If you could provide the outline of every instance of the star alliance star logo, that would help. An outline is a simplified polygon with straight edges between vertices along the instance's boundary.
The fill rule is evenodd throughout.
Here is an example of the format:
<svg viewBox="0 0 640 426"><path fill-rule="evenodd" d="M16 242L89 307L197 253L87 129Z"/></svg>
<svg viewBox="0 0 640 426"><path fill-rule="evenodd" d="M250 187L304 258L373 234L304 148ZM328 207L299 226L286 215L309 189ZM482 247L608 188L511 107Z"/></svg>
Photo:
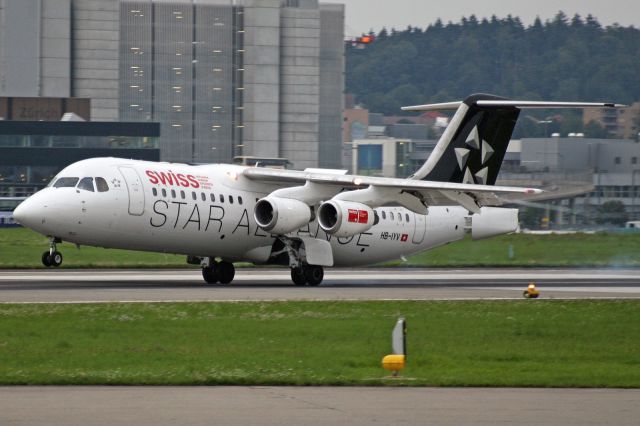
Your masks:
<svg viewBox="0 0 640 426"><path fill-rule="evenodd" d="M488 167L484 167L476 172L471 171L469 167L466 167L469 156L472 150L479 150L481 155L481 164L483 167L493 154L494 150L486 141L481 139L476 125L469 134L465 142L469 148L456 148L454 149L460 170L464 172L464 175L462 183L467 183L472 184L477 183L482 184L486 184L489 170Z"/></svg>
<svg viewBox="0 0 640 426"><path fill-rule="evenodd" d="M114 188L120 188L121 186L121 181L119 179L115 178L111 180L111 182Z"/></svg>

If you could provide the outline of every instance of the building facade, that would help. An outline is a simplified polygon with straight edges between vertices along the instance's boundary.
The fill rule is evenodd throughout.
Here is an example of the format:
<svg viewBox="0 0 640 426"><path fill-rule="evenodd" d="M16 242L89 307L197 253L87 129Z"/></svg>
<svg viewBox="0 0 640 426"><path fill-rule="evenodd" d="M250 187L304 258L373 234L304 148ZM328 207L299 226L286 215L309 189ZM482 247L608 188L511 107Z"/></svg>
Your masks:
<svg viewBox="0 0 640 426"><path fill-rule="evenodd" d="M295 168L314 167L339 167L341 160L341 117L344 80L344 5L320 4L316 0L21 0L0 0L0 97L78 97L91 99L91 118L98 121L161 122L160 151L163 160L190 162L229 162L235 156L284 157L290 160Z"/></svg>
<svg viewBox="0 0 640 426"><path fill-rule="evenodd" d="M91 118L97 121L114 121L118 119L118 72L119 4L115 1L75 0L0 0L0 96L17 97L91 98Z"/></svg>
<svg viewBox="0 0 640 426"><path fill-rule="evenodd" d="M295 168L324 166L331 167L340 165L340 140L344 59L342 43L344 7L340 5L323 5L314 0L283 1L277 0L214 0L170 1L121 1L120 74L120 119L128 121L159 121L162 125L160 143L163 159L170 161L201 162L227 162L237 155L288 159Z"/></svg>
<svg viewBox="0 0 640 426"><path fill-rule="evenodd" d="M585 125L592 121L597 123L602 126L610 137L640 140L640 102L636 102L626 107L620 108L588 108L583 111L583 122Z"/></svg>

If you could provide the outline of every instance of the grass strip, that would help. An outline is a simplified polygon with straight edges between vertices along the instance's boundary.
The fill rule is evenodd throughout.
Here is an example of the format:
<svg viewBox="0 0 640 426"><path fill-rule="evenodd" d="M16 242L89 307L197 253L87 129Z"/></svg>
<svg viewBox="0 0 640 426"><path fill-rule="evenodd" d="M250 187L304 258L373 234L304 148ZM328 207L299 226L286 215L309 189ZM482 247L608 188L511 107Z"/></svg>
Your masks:
<svg viewBox="0 0 640 426"><path fill-rule="evenodd" d="M640 267L640 233L626 234L611 234L605 233L579 234L548 235L514 234L474 242L470 238L409 257L407 262L391 261L386 266L446 267L485 266L534 267ZM69 243L58 246L64 255L63 268L174 268L187 267L184 255L178 255L85 247L78 249ZM0 228L0 268L42 268L40 259L42 252L48 248L48 239L26 228Z"/></svg>
<svg viewBox="0 0 640 426"><path fill-rule="evenodd" d="M524 300L518 301L255 302L86 304L0 304L0 384L215 385L350 385L451 386L640 387L640 301L604 300L563 301L557 300ZM408 318L408 365L399 379L390 379L380 365L381 358L390 352L390 332L398 316Z"/></svg>

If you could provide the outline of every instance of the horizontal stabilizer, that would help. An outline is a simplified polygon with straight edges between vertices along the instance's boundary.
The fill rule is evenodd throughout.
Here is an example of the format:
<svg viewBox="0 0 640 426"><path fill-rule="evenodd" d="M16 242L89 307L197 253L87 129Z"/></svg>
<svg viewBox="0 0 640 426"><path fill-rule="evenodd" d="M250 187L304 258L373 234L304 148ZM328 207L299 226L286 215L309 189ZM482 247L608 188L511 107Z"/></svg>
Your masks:
<svg viewBox="0 0 640 426"><path fill-rule="evenodd" d="M440 103L420 105L410 106L401 107L401 110L406 111L429 111L452 110L456 110L462 103L462 101L456 101L454 102Z"/></svg>
<svg viewBox="0 0 640 426"><path fill-rule="evenodd" d="M510 108L529 109L574 108L619 108L624 107L627 105L604 102L559 102L537 101L501 100L478 100L470 102L467 100L465 104L486 108ZM427 111L450 110L456 110L464 102L460 101L454 102L440 103L420 105L408 106L400 108L404 111Z"/></svg>

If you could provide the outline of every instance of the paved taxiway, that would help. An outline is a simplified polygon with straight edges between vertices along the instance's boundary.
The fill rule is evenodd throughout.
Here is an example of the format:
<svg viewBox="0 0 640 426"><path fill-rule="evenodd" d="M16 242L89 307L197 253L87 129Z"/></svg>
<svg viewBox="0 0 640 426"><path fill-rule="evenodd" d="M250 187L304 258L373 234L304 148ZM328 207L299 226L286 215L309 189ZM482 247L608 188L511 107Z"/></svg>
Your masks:
<svg viewBox="0 0 640 426"><path fill-rule="evenodd" d="M467 425L489 424L546 425L637 425L640 414L640 391L615 389L552 389L462 388L253 387L0 387L0 423L15 425L57 425L84 424L101 425L124 424L149 425L177 424L184 425L205 424L316 425L339 424L359 425L372 424L444 424Z"/></svg>
<svg viewBox="0 0 640 426"><path fill-rule="evenodd" d="M288 269L260 268L238 269L234 282L229 285L205 285L198 270L79 270L51 269L0 272L0 302L91 302L114 301L183 301L254 300L401 300L522 298L522 292L529 282L535 282L541 291L541 298L640 298L640 270L596 269L427 269L405 268L351 269L328 269L323 284L318 287L295 287L291 283Z"/></svg>

